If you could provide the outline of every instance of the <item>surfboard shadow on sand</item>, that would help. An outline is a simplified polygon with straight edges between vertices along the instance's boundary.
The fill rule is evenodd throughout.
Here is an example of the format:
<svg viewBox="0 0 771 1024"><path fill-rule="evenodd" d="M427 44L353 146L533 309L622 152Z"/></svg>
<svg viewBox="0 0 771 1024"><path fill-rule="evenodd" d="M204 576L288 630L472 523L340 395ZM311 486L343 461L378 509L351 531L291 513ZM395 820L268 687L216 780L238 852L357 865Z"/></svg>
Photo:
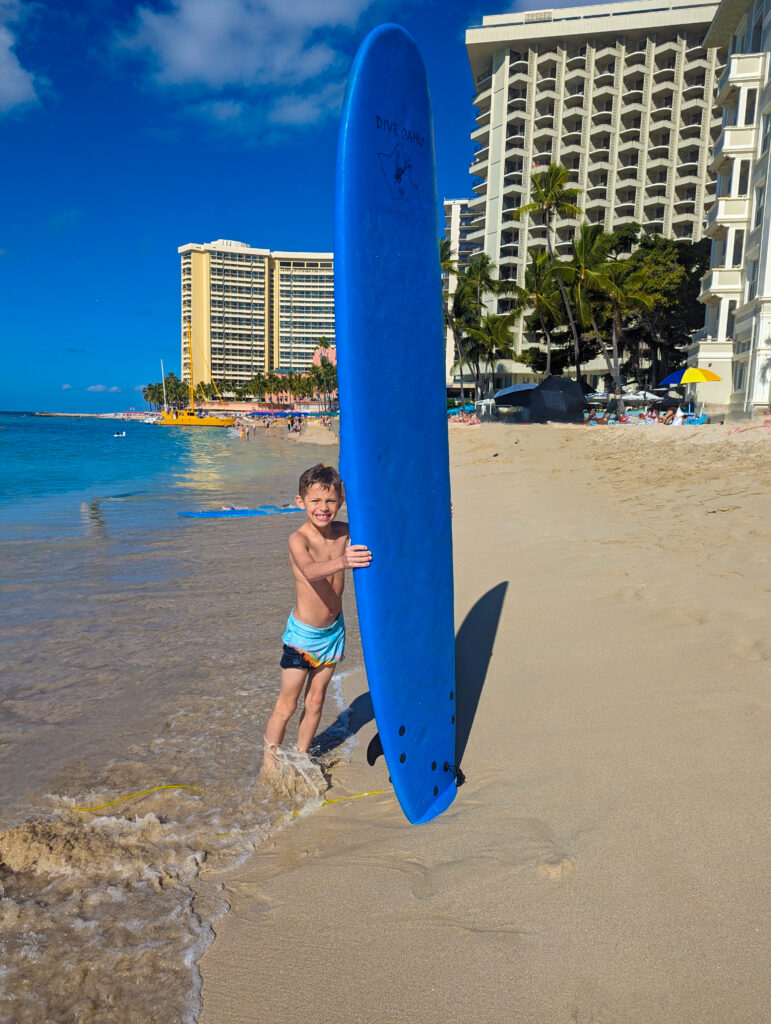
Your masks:
<svg viewBox="0 0 771 1024"><path fill-rule="evenodd" d="M456 733L455 762L456 768L460 768L488 671L508 584L506 580L491 589L480 598L469 611L456 635L455 650L456 703Z"/></svg>
<svg viewBox="0 0 771 1024"><path fill-rule="evenodd" d="M487 674L508 585L506 580L490 590L479 599L467 614L457 633L455 643L455 681L456 725L455 767L460 768ZM322 756L329 753L371 721L374 715L369 692L358 696L315 740L313 746L314 756ZM377 733L369 744L367 759L371 766L383 752Z"/></svg>

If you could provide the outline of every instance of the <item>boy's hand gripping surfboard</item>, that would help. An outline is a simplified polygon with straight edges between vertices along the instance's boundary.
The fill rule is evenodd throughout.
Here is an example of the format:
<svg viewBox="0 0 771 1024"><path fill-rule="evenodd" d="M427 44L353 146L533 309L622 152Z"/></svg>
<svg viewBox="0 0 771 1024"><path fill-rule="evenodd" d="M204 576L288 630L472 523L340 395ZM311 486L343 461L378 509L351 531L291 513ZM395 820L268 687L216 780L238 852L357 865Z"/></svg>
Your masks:
<svg viewBox="0 0 771 1024"><path fill-rule="evenodd" d="M353 64L343 109L338 148L335 220L335 279L339 396L341 412L341 473L346 491L352 542L365 544L374 552L371 566L353 573L367 676L380 738L396 795L409 822L423 824L442 812L455 798L455 700L452 554L444 343L432 117L424 65L412 37L397 25L377 27L364 41Z"/></svg>

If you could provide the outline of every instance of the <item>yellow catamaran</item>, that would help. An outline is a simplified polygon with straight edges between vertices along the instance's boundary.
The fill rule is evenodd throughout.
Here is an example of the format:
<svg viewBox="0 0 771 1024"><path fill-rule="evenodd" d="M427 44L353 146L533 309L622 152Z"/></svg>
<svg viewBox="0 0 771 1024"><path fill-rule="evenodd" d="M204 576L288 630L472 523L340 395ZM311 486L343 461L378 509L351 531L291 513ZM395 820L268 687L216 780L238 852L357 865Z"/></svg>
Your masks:
<svg viewBox="0 0 771 1024"><path fill-rule="evenodd" d="M190 323L187 321L186 328L190 367L189 380L189 408L180 410L164 408L158 421L162 425L230 427L235 423L235 416L219 416L196 412L194 397L194 383L193 360ZM214 386L218 396L222 400L215 382Z"/></svg>

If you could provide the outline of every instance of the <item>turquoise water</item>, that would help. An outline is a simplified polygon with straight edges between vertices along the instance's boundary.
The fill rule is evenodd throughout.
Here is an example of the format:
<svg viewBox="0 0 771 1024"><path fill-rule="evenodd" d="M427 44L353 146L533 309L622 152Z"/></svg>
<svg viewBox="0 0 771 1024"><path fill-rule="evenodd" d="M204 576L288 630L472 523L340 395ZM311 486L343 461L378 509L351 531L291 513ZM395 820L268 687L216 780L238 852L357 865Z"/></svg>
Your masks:
<svg viewBox="0 0 771 1024"><path fill-rule="evenodd" d="M282 631L295 597L287 557L287 537L302 522L302 514L228 519L183 519L178 512L221 508L223 504L258 506L292 503L301 471L316 462L335 459L336 449L299 443L279 430L241 441L220 428L171 428L112 420L0 415L0 766L0 888L6 924L0 927L0 1020L34 1024L47 1019L146 1024L153 1020L197 1020L201 992L195 962L212 939L211 923L224 908L216 899L193 901L193 885L203 864L210 878L249 854L274 830L317 801L325 783L318 766L287 753L287 773L280 787L260 776L264 726L278 691ZM362 663L351 587L344 598L349 635L346 671ZM342 710L339 690L332 689L321 726L331 726ZM137 798L121 799L154 787L180 786ZM106 805L98 814L78 809Z"/></svg>
<svg viewBox="0 0 771 1024"><path fill-rule="evenodd" d="M171 527L177 512L200 507L216 507L216 502L253 503L294 496L291 467L296 450L281 433L241 444L221 428L177 428L108 419L47 417L19 414L0 414L0 535L5 539L41 536L82 534L89 521L97 526L109 510L110 525L113 530ZM113 436L126 430L126 437Z"/></svg>

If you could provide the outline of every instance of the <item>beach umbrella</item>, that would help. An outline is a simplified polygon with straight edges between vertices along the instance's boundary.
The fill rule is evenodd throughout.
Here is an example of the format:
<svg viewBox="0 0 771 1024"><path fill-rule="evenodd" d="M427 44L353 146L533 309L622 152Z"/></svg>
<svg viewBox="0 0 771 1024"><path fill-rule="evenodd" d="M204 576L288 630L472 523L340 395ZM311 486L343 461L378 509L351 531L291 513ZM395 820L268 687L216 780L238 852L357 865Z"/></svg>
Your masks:
<svg viewBox="0 0 771 1024"><path fill-rule="evenodd" d="M581 386L571 379L551 375L538 384L521 384L502 389L494 395L497 406L510 406L528 408L530 422L583 422L584 394Z"/></svg>
<svg viewBox="0 0 771 1024"><path fill-rule="evenodd" d="M526 383L515 385L502 389L495 393L494 400L498 406L514 406L529 407L533 393L538 386L536 383Z"/></svg>
<svg viewBox="0 0 771 1024"><path fill-rule="evenodd" d="M699 383L723 380L720 376L710 370L697 367L687 367L670 373L660 384L659 387L674 386L691 383Z"/></svg>

